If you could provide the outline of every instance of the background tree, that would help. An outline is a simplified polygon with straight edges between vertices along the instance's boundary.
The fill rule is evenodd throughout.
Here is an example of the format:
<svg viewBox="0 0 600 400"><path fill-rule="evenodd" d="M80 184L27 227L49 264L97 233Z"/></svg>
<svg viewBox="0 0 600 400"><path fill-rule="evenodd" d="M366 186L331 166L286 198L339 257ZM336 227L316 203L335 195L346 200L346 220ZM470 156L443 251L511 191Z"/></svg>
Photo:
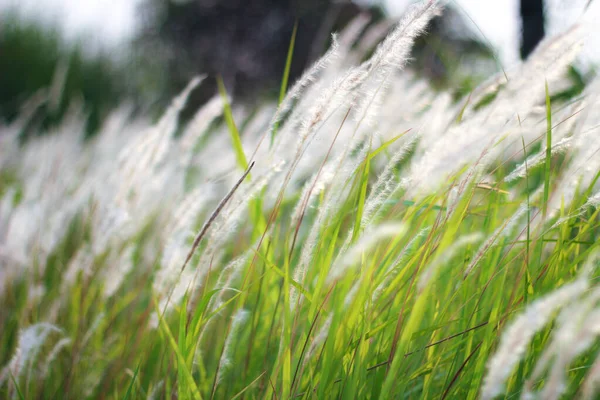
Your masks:
<svg viewBox="0 0 600 400"><path fill-rule="evenodd" d="M350 1L318 0L198 0L188 1L148 0L142 4L143 28L137 41L146 54L151 54L149 62L164 62L164 95L169 98L186 84L193 75L206 72L212 78L218 75L222 76L229 91L234 92L237 98L253 97L261 93L276 92L279 86L294 25L297 21L298 27L290 76L291 80L300 75L309 62L317 58L327 46L330 39L330 32L338 30L361 11L360 7ZM199 91L205 93L204 97L214 94L214 79L209 79ZM371 13L382 15L381 11L372 8Z"/></svg>
<svg viewBox="0 0 600 400"><path fill-rule="evenodd" d="M89 135L97 130L106 113L116 106L126 91L125 79L121 72L107 55L100 54L93 56L86 55L81 45L66 45L57 29L22 20L14 13L6 13L0 26L0 103L0 119L10 123L20 112L22 106L28 99L44 90L49 91L54 81L55 86L52 93L47 93L48 101L42 102L28 130L44 131L61 121L71 103L76 99L80 101L87 116L86 130Z"/></svg>
<svg viewBox="0 0 600 400"><path fill-rule="evenodd" d="M529 55L543 38L545 34L545 24L543 0L520 0L520 13L522 24L521 44L520 49L521 58L524 59Z"/></svg>

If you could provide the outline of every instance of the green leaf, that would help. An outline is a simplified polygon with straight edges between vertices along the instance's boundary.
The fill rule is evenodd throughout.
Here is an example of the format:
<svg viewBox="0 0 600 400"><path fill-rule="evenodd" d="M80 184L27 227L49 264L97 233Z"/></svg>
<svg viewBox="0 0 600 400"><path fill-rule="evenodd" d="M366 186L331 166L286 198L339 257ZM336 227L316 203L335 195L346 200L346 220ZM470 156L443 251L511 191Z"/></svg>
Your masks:
<svg viewBox="0 0 600 400"><path fill-rule="evenodd" d="M365 164L363 168L362 173L360 184L361 184L358 200L357 210L354 223L354 227L352 237L353 242L357 239L361 226L362 218L364 210L364 206L366 199L366 194L367 190L369 173L370 169L370 158L367 156Z"/></svg>
<svg viewBox="0 0 600 400"><path fill-rule="evenodd" d="M21 391L17 381L16 380L12 373L12 372L9 371L10 376L13 383L17 392L17 394L20 400L25 400L24 396Z"/></svg>
<svg viewBox="0 0 600 400"><path fill-rule="evenodd" d="M133 386L138 374L140 365L139 362L134 372L134 374L131 380L123 400L128 400L132 392Z"/></svg>
<svg viewBox="0 0 600 400"><path fill-rule="evenodd" d="M174 338L172 333L161 312L155 299L154 298L155 311L159 319L159 326L166 336L168 340L168 342L176 357L178 362L178 372L180 372L187 386L184 386L184 393L191 392L194 399L201 400L202 397L190 370L187 367L185 358L181 352L177 343Z"/></svg>
<svg viewBox="0 0 600 400"><path fill-rule="evenodd" d="M238 165L242 170L246 170L248 167L248 163L243 148L238 130L234 120L224 84L222 78L218 76L217 81L218 87L223 103L224 115L230 134Z"/></svg>
<svg viewBox="0 0 600 400"><path fill-rule="evenodd" d="M179 318L179 329L178 336L179 352L183 355L184 359L187 353L186 348L186 332L187 314L186 312L188 300L188 294L186 293L184 297L183 301L180 307ZM185 368L178 367L178 383L179 391L178 389L179 396L183 398L187 398L187 389L185 385L186 381L184 374L184 369L191 368L187 363Z"/></svg>
<svg viewBox="0 0 600 400"><path fill-rule="evenodd" d="M547 205L549 197L551 165L551 158L552 136L552 120L551 103L547 80L545 83L546 107L547 130L546 135L546 152L545 157L544 178L544 183L543 206L542 210L543 218L545 219L547 215Z"/></svg>
<svg viewBox="0 0 600 400"><path fill-rule="evenodd" d="M284 100L287 89L289 78L295 43L297 32L298 22L296 21L294 25L287 54L285 67L281 85L278 104L281 104Z"/></svg>
<svg viewBox="0 0 600 400"><path fill-rule="evenodd" d="M297 33L298 22L296 20L293 30L288 50L282 81L280 88L280 92L279 96L278 105L282 103L285 97L289 80L289 77L295 44L296 37ZM277 132L279 125L278 121L273 127L270 140L272 145Z"/></svg>

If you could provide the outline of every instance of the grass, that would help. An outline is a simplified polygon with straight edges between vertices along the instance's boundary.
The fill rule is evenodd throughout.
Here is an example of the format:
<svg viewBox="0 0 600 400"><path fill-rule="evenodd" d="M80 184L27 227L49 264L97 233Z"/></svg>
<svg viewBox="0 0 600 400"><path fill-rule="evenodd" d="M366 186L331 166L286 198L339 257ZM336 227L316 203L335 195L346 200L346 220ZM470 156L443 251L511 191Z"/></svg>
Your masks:
<svg viewBox="0 0 600 400"><path fill-rule="evenodd" d="M88 390L85 377L95 373L99 382L89 397L139 398L159 388L160 398L177 393L179 398L284 397L324 398L405 397L476 398L498 335L514 313L522 309L527 297L536 298L573 279L584 257L598 247L598 210L592 210L560 227L544 232L531 231L531 240L498 239L468 277L463 276L464 269L477 253L470 245L445 262L423 291L417 290L416 280L434 254L441 254L459 237L475 231L490 235L515 211L520 199L509 201L506 196L489 191L476 204L472 203L478 189L471 187L450 217L432 206L445 200L435 195L419 207L404 206L401 202L387 211L385 219L401 222L408 227L408 233L382 241L361 256L340 280L326 282L326 273L349 225L356 221L356 206L364 203L364 188L369 178L366 169L352 178L354 188L337 214L329 216L304 282L292 282L286 249L295 230L287 229L271 236L256 263L252 276L245 276L247 286L226 296L222 306L211 312L206 307L216 293L213 275L199 291L193 305L185 301L178 306L179 311L160 319L159 331L148 329L149 318L154 306L152 286L142 271L133 271L115 297L106 301L101 298L101 281L80 276L67 293L49 291L33 310L11 305L11 312L17 321L5 326L2 349L4 360L14 351L14 336L19 325L34 322L48 311L47 305L59 302L63 305L56 325L65 327L61 335L73 338L73 344L51 366L47 380L22 379L20 389L25 398L53 398L59 393L74 397ZM549 339L542 332L508 385L511 394L518 394L535 358ZM29 285L17 285L4 294L4 305L27 297ZM73 234L57 257L65 264L73 255L74 244L84 232ZM306 295L290 312L289 286L299 287ZM243 309L253 316L233 330L232 316ZM529 245L543 235L556 241L553 247ZM226 248L235 255L236 242L248 241L243 231ZM413 233L429 227L429 233L411 245ZM90 323L100 317L102 321L95 331L89 331ZM283 225L286 214L281 212L272 225ZM374 291L382 283L387 284L379 297L374 299ZM361 285L348 303L349 292L358 281ZM579 381L572 382L567 392L575 395ZM290 259L293 265L299 256L296 250ZM482 216L470 214L473 209L482 210ZM583 197L574 199L574 204L585 202ZM393 263L404 252L400 265ZM36 282L35 275L22 278ZM233 334L232 345L224 345ZM103 267L101 258L95 268Z"/></svg>
<svg viewBox="0 0 600 400"><path fill-rule="evenodd" d="M377 137L364 118L386 87L380 77L399 80L388 70L362 70L345 78L354 85L339 98L324 89L346 90L323 64L302 96L278 101L287 113L252 131L253 122L273 111L270 107L247 116L230 104L221 84L224 123L207 124L208 130L171 137L177 107L166 112L159 129L133 135L102 133L98 141L83 145L60 139L71 127L54 139L41 137L19 149L17 160L2 152L2 214L11 224L1 225L0 356L0 396L29 399L54 398L256 399L363 398L493 398L485 389L495 374L491 360L500 355L512 357L500 394L508 398L520 397L526 391L550 390L557 381L554 365L565 371L565 389L542 393L568 398L585 395L599 347L595 331L582 329L596 317L595 253L600 251L600 209L588 200L597 192L600 170L586 171L572 195L563 185L565 173L582 161L575 150L566 155L553 153L552 142L565 135L566 124L551 124L580 113L550 103L552 81L545 83L546 115L540 120L535 107L519 110L519 116L472 159L444 165L444 175L431 168L426 181L401 182L419 171L428 136L415 137L418 127L376 119L383 134ZM485 91L446 111L444 134L457 136L472 124L493 134L496 128L478 123L481 112L498 113L507 82L482 106ZM520 318L572 286L585 281L586 289L553 308L548 318L512 339L525 344L498 355ZM411 102L401 103L414 83L408 78L401 97L393 93L381 103L428 122L435 118ZM556 335L568 328L584 349L574 355L555 345ZM53 226L54 211L71 202L78 207ZM46 219L35 226L32 205L47 206ZM504 181L524 158L524 179ZM123 207L131 219L102 224ZM19 222L36 227L31 237L15 228ZM528 158L544 153L542 169L528 163ZM82 165L65 187L54 175L68 178L75 165ZM184 147L189 134L203 145ZM9 235L21 232L23 240L11 243ZM557 355L554 364L543 364L549 353ZM578 126L570 126L567 133L579 137ZM261 140L276 129L272 144ZM382 58L376 68L393 65ZM124 155L115 163L114 148ZM55 241L46 246L45 231ZM423 16L417 11L411 23ZM426 110L435 110L433 99ZM447 160L440 149L437 158Z"/></svg>

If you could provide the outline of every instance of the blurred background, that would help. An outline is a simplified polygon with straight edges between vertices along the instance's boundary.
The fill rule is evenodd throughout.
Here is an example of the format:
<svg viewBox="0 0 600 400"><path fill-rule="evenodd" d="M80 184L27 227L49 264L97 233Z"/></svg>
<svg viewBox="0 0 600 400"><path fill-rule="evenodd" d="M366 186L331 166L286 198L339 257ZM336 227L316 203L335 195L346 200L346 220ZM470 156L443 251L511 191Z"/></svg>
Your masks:
<svg viewBox="0 0 600 400"><path fill-rule="evenodd" d="M390 29L410 4L409 0L100 0L0 0L0 124L9 124L26 110L35 109L37 114L29 121L24 133L48 131L66 115L71 107L80 107L87 114L87 135L96 132L107 112L125 102L132 104L135 111L157 116L168 102L194 76L207 73L209 78L194 93L188 107L188 114L216 93L216 77L221 75L229 93L239 102L275 99L279 91L289 46L295 24L297 29L290 75L291 82L329 47L332 32L340 30L358 15L366 14L379 29ZM457 99L465 95L483 79L526 58L543 36L560 33L579 21L600 19L600 2L591 0L455 0L447 2L445 14L431 22L428 35L417 42L410 68L429 79L433 87L452 91ZM581 57L572 69L573 91L581 89L600 61L600 32L590 32Z"/></svg>

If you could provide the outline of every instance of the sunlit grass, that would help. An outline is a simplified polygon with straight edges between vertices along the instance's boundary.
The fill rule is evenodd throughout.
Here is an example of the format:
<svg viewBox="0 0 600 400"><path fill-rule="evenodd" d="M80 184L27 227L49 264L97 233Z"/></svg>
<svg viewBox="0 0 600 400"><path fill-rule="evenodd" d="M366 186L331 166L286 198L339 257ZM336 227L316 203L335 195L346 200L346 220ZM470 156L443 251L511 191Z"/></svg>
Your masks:
<svg viewBox="0 0 600 400"><path fill-rule="evenodd" d="M6 141L14 153L1 153L0 194L0 240L0 395L9 398L287 399L292 398L490 398L497 392L516 399L528 391L547 390L547 398L572 398L593 393L598 351L596 266L600 230L597 165L590 155L599 142L586 135L594 114L583 114L578 105L593 107L597 88L592 82L582 102L568 107L551 101L552 80L535 82L537 99L501 91L524 87L517 79L502 85L486 84L465 104L450 104L392 69L405 63L411 36L419 33L432 4L426 2L403 23L403 28L373 62L348 70L335 63L350 48L334 49L279 101L279 111L258 104L253 114L230 105L222 85L217 113L206 105L181 137L174 138L177 114L195 80L158 123L142 133L134 122L110 125L96 140L80 146L70 136L77 126L65 124L64 131L19 145ZM530 310L540 310L516 338L508 336ZM521 70L531 75L548 54L542 52ZM515 362L493 369L492 361L501 355ZM560 153L552 144L563 138L572 138ZM571 287L568 299L543 306ZM572 352L554 344L558 339L582 351ZM484 105L479 102L491 88L497 92ZM556 42L570 50L569 35ZM513 339L525 347L503 349ZM389 121L373 111L379 105ZM506 110L513 102L526 108Z"/></svg>

